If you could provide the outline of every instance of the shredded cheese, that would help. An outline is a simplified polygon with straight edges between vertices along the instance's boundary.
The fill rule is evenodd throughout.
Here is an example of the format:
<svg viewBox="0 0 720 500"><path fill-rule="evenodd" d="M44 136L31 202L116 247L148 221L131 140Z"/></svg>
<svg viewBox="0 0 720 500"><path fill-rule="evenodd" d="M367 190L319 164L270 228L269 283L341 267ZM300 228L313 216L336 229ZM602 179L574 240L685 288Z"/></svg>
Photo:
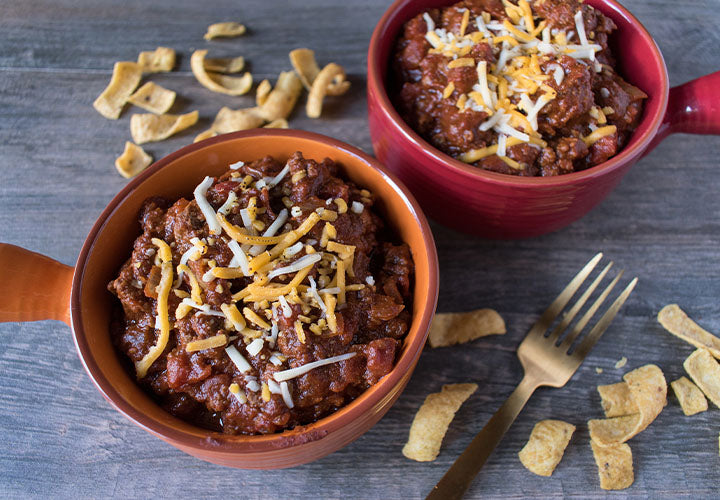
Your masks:
<svg viewBox="0 0 720 500"><path fill-rule="evenodd" d="M277 231L279 231L286 222L288 218L288 210L283 208L271 225L265 230L261 237L272 237L276 235ZM263 251L265 250L266 245L256 245L250 248L248 253L253 256L259 255Z"/></svg>
<svg viewBox="0 0 720 500"><path fill-rule="evenodd" d="M167 345L169 338L170 328L168 306L168 300L170 291L173 283L172 256L169 245L165 242L153 237L152 242L158 247L160 257L162 261L161 268L161 276L157 291L158 295L156 311L157 317L157 322L160 332L156 342L142 359L134 364L135 366L138 379L142 379L146 376L149 369L162 353Z"/></svg>
<svg viewBox="0 0 720 500"><path fill-rule="evenodd" d="M583 140L588 147L592 145L599 140L604 137L609 136L617 132L617 127L613 125L609 126L601 127L597 129L587 136L583 137Z"/></svg>
<svg viewBox="0 0 720 500"><path fill-rule="evenodd" d="M273 270L266 276L270 279L274 278L274 277L299 271L311 266L321 260L322 255L318 253L313 253L315 254L306 255L297 260L290 265L281 267Z"/></svg>
<svg viewBox="0 0 720 500"><path fill-rule="evenodd" d="M213 348L221 347L226 345L228 340L227 336L224 334L219 334L212 337L207 338L193 341L187 343L186 348L186 352L193 352L200 351Z"/></svg>
<svg viewBox="0 0 720 500"><path fill-rule="evenodd" d="M237 199L237 195L234 191L230 191L226 200L221 207L217 211L218 214L226 215L230 210L234 204Z"/></svg>
<svg viewBox="0 0 720 500"><path fill-rule="evenodd" d="M328 326L333 333L337 333L337 321L335 313L335 308L337 300L331 293L325 293L322 295L325 306L325 315L327 322Z"/></svg>
<svg viewBox="0 0 720 500"><path fill-rule="evenodd" d="M252 370L252 366L248 362L240 353L235 346L232 345L225 348L225 352L227 353L231 360L242 374Z"/></svg>
<svg viewBox="0 0 720 500"><path fill-rule="evenodd" d="M257 245L269 245L279 243L285 235L277 236L261 236L249 235L242 229L229 222L222 214L218 214L217 219L222 229L235 241L242 244Z"/></svg>
<svg viewBox="0 0 720 500"><path fill-rule="evenodd" d="M288 384L285 380L280 383L281 394L284 402L288 408L293 409L294 405L291 394L289 390Z"/></svg>
<svg viewBox="0 0 720 500"><path fill-rule="evenodd" d="M246 347L247 352L252 356L256 356L260 353L263 348L264 344L264 340L261 338L257 338L250 342Z"/></svg>
<svg viewBox="0 0 720 500"><path fill-rule="evenodd" d="M302 324L303 323L299 319L294 322L294 325L295 331L299 341L303 344L305 344L306 338L304 330Z"/></svg>
<svg viewBox="0 0 720 500"><path fill-rule="evenodd" d="M265 321L256 313L248 307L244 307L243 310L243 315L248 321L265 330L268 330L272 327Z"/></svg>
<svg viewBox="0 0 720 500"><path fill-rule="evenodd" d="M245 319L241 314L237 308L236 304L222 304L220 307L227 320L232 324L236 331L240 332L246 328L246 323Z"/></svg>
<svg viewBox="0 0 720 500"><path fill-rule="evenodd" d="M286 381L303 375L316 368L327 365L343 361L351 358L355 356L355 352L348 353L319 360L297 367L282 371L275 372L273 375L274 380L280 382Z"/></svg>
<svg viewBox="0 0 720 500"><path fill-rule="evenodd" d="M290 172L290 168L289 164L286 164L285 166L278 175L269 180L267 183L268 188L272 188L273 187L282 181L285 176Z"/></svg>
<svg viewBox="0 0 720 500"><path fill-rule="evenodd" d="M206 198L207 192L213 182L213 178L206 176L204 180L196 187L193 193L197 204L201 211L208 225L211 234L221 234L221 228L217 220L217 215L212 207Z"/></svg>

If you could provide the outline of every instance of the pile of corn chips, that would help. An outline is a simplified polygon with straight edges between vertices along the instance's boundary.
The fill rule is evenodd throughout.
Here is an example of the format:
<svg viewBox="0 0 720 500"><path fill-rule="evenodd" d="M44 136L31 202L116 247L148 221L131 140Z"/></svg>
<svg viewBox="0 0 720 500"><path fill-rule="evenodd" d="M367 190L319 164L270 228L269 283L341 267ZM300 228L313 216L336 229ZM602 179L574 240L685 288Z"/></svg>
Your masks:
<svg viewBox="0 0 720 500"><path fill-rule="evenodd" d="M662 371L656 365L647 365L625 374L623 382L597 387L606 419L590 420L588 424L593 454L597 465L601 488L609 490L625 489L634 482L632 451L627 441L645 429L659 415L666 403L667 385ZM683 365L691 380L683 376L670 384L685 415L689 416L708 410L707 398L720 408L720 364L715 358L720 359L720 339L703 329L688 317L676 304L665 306L658 314L658 320L668 331L698 348L685 361ZM533 430L528 443L519 454L521 462L531 471L540 475L550 475L559 462L575 427L562 421L547 420L538 423ZM621 368L627 361L624 356L614 367Z"/></svg>
<svg viewBox="0 0 720 500"><path fill-rule="evenodd" d="M199 118L198 110L179 115L167 114L178 96L175 92L149 81L137 89L144 74L173 71L176 59L175 49L159 47L155 51L139 53L137 62L122 61L115 64L110 83L93 104L98 113L109 119L118 119L125 105L129 103L151 112L147 114L134 114L129 122L133 142L126 142L124 153L116 159L115 165L119 173L127 178L136 175L152 163L152 157L138 145L164 140L196 124ZM210 128L195 137L195 142L221 134L260 127L271 128L288 128L288 119L304 87L309 91L306 112L308 117L317 118L321 115L325 95L337 96L346 93L350 86L343 68L332 62L320 70L312 50L303 48L290 51L290 61L294 69L280 74L274 88L267 79L257 86L255 107L234 110L226 107L220 109ZM194 50L190 60L192 73L200 84L214 92L232 96L244 95L252 89L254 79L249 71L240 76L233 76L242 71L245 65L245 57L223 58L208 58L208 49ZM246 26L236 22L223 22L209 26L204 38L210 40L221 37L236 37L246 33Z"/></svg>

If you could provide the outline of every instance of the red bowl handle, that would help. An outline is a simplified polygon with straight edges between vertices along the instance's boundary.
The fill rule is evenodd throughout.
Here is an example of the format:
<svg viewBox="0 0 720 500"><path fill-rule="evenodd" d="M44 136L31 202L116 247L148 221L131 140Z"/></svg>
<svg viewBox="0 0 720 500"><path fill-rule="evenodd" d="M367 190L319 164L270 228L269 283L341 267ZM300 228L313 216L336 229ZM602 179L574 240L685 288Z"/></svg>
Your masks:
<svg viewBox="0 0 720 500"><path fill-rule="evenodd" d="M0 322L19 322L52 319L62 321L70 326L70 296L74 269L48 257L10 244L0 243L0 262L4 263L0 271Z"/></svg>
<svg viewBox="0 0 720 500"><path fill-rule="evenodd" d="M665 115L657 134L647 151L652 149L667 136L673 133L707 134L720 135L720 71L718 71L670 89L668 107Z"/></svg>

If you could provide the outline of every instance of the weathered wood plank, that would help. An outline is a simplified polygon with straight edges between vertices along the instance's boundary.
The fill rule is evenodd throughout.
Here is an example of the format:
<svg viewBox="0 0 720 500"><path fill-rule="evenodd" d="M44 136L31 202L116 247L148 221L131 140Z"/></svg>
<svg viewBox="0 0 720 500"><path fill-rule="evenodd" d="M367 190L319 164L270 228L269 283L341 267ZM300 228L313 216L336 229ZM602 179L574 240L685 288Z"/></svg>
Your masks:
<svg viewBox="0 0 720 500"><path fill-rule="evenodd" d="M0 325L0 432L0 496L4 498L201 497L230 495L251 498L418 498L427 492L507 396L522 375L514 350L534 321L584 261L599 249L641 280L637 290L585 364L565 388L539 390L468 493L470 498L607 498L598 485L585 422L602 415L594 385L619 381L623 372L649 362L658 363L670 381L682 375L682 361L693 349L663 331L653 317L664 304L677 301L708 330L720 332L720 246L720 204L716 192L720 139L710 137L674 136L640 162L604 203L577 224L554 234L526 241L497 242L462 235L433 223L442 272L439 310L446 311L492 306L506 318L509 334L424 353L406 391L379 424L353 444L325 459L294 469L278 471L237 471L208 464L187 456L132 425L106 403L84 373L66 326L52 322ZM371 152L364 97L366 48L372 29L389 2L374 0L350 6L328 0L312 0L295 4L274 1L218 2L126 2L9 0L0 9L0 240L18 244L72 264L95 218L124 183L111 166L129 135L130 108L115 122L104 120L89 106L108 81L113 61L135 58L138 51L165 44L181 51L179 71L150 78L184 96L175 111L199 109L204 122L174 139L146 146L156 159L190 142L221 106L252 106L252 97L222 97L199 86L188 71L191 49L209 46L218 55L245 54L258 81L290 68L286 52L301 45L315 49L321 62L336 61L346 66L354 85L351 93L330 103L322 120L309 120L300 105L290 120L294 127L326 133ZM637 482L627 491L612 496L627 498L710 498L717 492L719 409L691 417L684 417L673 397L654 425L632 440ZM628 0L624 3L650 29L664 53L674 85L720 68L718 13L714 0L696 0L682 5L666 0ZM439 389L443 383L476 381L481 389L461 408L436 462L423 464L407 461L400 453L414 413L428 393ZM574 422L579 428L553 478L539 478L527 472L515 457L537 420L553 417ZM246 22L252 33L240 39L207 43L201 38L207 23L235 19ZM626 355L628 367L616 371L613 364Z"/></svg>

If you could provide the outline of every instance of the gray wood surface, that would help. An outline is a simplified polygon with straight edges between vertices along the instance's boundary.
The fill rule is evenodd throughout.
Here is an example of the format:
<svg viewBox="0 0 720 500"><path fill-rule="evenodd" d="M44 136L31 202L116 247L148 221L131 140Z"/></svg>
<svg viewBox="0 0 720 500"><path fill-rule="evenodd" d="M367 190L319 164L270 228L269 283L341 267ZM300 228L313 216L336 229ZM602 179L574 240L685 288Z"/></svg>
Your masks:
<svg viewBox="0 0 720 500"><path fill-rule="evenodd" d="M509 334L476 341L466 346L425 351L405 392L380 423L353 444L313 464L282 471L241 471L216 466L191 458L136 427L109 406L91 384L76 355L68 327L56 322L0 325L0 498L70 498L229 497L264 498L418 498L428 491L521 379L521 370L513 351L530 326L583 262L600 249L641 281L638 288L593 353L565 388L539 390L475 482L468 497L707 498L718 495L720 469L718 453L719 409L685 418L673 396L656 422L631 442L637 480L627 491L609 494L600 490L585 422L602 414L594 385L619 381L623 372L646 363L657 363L671 381L683 374L682 361L693 349L665 332L653 318L664 304L677 302L710 331L720 332L720 202L717 196L720 138L674 135L638 164L606 201L583 220L555 234L524 241L491 241L465 236L433 224L441 265L440 312L492 306L506 318ZM253 97L234 98L211 93L196 83L189 71L189 55L194 48L210 46L214 55L245 55L257 82L290 67L286 52L302 45L315 49L320 63L335 61L346 66L354 86L349 95L329 103L322 120L307 120L300 105L291 118L291 126L331 135L371 152L364 93L366 52L369 36L389 1L340 2L329 0L178 1L2 0L0 12L0 241L18 244L72 265L95 218L126 181L116 174L112 163L129 137L129 111L117 121L104 120L90 105L107 83L115 60L134 60L138 51L166 45L182 54L178 71L151 79L182 94L175 111L201 110L202 123L178 137L146 147L157 159L191 141L223 104L236 108L251 105ZM666 58L673 85L720 68L720 14L716 0L624 0L655 37ZM446 383L474 381L481 387L458 412L435 463L415 463L400 454L414 413L427 395ZM579 426L562 462L551 479L534 476L523 468L516 457L536 421L546 418L561 418ZM222 20L242 20L251 31L243 38L206 44L202 38L206 25ZM618 371L613 365L626 355L628 366Z"/></svg>

